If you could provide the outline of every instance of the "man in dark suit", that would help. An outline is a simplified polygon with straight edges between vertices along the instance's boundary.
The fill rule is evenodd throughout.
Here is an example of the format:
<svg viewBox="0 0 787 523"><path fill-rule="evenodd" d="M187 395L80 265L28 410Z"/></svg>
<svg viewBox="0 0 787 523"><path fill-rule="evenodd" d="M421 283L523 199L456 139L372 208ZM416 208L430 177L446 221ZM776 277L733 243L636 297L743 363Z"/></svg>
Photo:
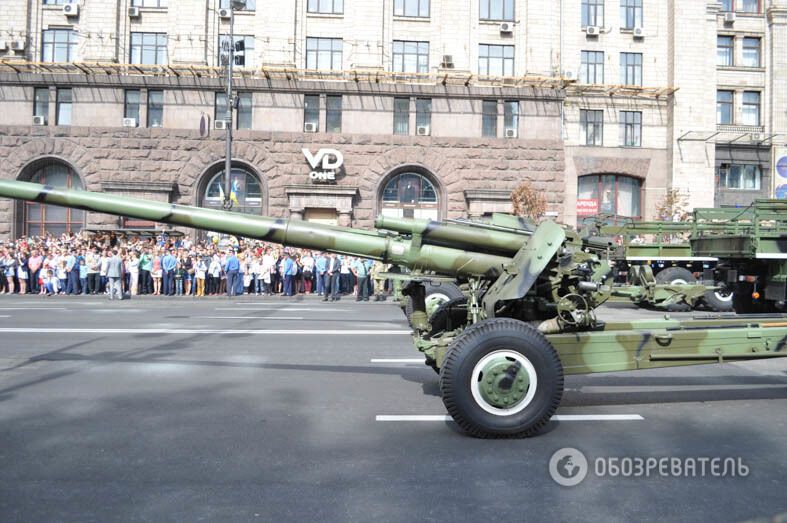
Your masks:
<svg viewBox="0 0 787 523"><path fill-rule="evenodd" d="M335 253L331 253L329 258L326 263L326 269L324 277L325 278L324 282L325 294L322 301L328 301L329 292L331 301L335 301L339 299L339 285L341 266L341 260L338 259Z"/></svg>

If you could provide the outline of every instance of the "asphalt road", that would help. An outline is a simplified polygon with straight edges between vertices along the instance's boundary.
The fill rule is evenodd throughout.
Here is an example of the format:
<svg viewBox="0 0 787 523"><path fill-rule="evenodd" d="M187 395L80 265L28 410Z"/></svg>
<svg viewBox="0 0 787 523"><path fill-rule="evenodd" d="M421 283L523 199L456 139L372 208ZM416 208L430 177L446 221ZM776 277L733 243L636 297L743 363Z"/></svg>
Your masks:
<svg viewBox="0 0 787 523"><path fill-rule="evenodd" d="M785 489L787 434L787 362L782 360L568 377L560 415L634 415L643 419L553 421L539 437L522 440L477 440L463 436L445 416L435 374L416 359L400 309L390 304L322 303L314 299L141 299L111 303L96 297L67 298L1 297L0 302L0 521L263 521L334 522L405 521L743 521L787 512ZM749 471L747 477L598 477L593 470L597 459L620 458L739 458ZM568 446L581 450L591 463L591 472L577 487L562 487L551 479L547 466L554 451ZM601 318L619 319L658 315L615 304L601 309ZM415 420L379 421L377 416L434 416L435 421Z"/></svg>

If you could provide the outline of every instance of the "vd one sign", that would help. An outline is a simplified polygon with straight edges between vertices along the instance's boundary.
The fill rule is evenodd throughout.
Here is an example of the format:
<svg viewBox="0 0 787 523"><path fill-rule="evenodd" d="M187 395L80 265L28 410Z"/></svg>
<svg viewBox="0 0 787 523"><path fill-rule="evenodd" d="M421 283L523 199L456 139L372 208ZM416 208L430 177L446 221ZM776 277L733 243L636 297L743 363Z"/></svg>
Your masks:
<svg viewBox="0 0 787 523"><path fill-rule="evenodd" d="M311 168L309 175L310 179L314 182L330 182L335 181L337 173L343 164L343 156L340 151L333 149L319 149L316 154L312 154L309 149L303 147L302 151Z"/></svg>

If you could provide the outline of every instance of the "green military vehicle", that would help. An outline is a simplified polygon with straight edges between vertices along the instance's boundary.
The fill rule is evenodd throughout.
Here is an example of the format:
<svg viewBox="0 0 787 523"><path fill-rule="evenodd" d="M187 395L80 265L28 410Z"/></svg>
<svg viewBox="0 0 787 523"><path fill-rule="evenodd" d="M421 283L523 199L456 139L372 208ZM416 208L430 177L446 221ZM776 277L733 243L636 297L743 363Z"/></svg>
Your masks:
<svg viewBox="0 0 787 523"><path fill-rule="evenodd" d="M668 318L627 322L602 322L596 317L595 310L611 296L612 290L605 282L611 271L609 263L590 251L588 243L551 221L542 222L523 242L521 235L442 224L408 238L391 234L171 204L14 181L0 181L0 196L215 231L294 246L365 257L408 268L411 280L403 290L412 300L413 343L440 376L440 388L444 405L457 424L473 437L519 437L537 434L552 417L561 401L565 374L617 371L787 356L787 324L781 316L718 317L679 321ZM421 273L429 281L459 281L469 289L463 303L445 303L428 319Z"/></svg>
<svg viewBox="0 0 787 523"><path fill-rule="evenodd" d="M589 229L598 237L620 238L621 244L610 251L609 257L619 274L624 276L634 271L651 269L658 283L702 283L715 288L706 292L701 299L704 305L716 311L734 310L741 313L782 311L785 307L785 284L787 280L787 238L787 203L783 200L768 200L762 199L745 208L699 208L694 210L690 220L685 222L629 222L619 225L595 225Z"/></svg>

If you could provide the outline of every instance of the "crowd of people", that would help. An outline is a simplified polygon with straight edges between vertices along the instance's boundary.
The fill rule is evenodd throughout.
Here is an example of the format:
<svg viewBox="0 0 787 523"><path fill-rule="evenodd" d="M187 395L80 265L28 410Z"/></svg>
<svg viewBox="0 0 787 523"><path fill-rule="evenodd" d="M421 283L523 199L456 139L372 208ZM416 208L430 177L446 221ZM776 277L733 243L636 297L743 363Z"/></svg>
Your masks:
<svg viewBox="0 0 787 523"><path fill-rule="evenodd" d="M195 242L187 237L153 236L121 236L114 233L81 234L39 237L27 237L12 241L0 241L0 294L77 295L108 295L110 299L139 295L184 296L247 295L264 296L279 295L289 297L298 294L318 294L326 301L339 299L344 295L353 295L357 301L385 300L385 282L374 277L386 270L386 266L378 261L301 249L286 248L279 245L230 237L220 242L216 236L211 239Z"/></svg>

